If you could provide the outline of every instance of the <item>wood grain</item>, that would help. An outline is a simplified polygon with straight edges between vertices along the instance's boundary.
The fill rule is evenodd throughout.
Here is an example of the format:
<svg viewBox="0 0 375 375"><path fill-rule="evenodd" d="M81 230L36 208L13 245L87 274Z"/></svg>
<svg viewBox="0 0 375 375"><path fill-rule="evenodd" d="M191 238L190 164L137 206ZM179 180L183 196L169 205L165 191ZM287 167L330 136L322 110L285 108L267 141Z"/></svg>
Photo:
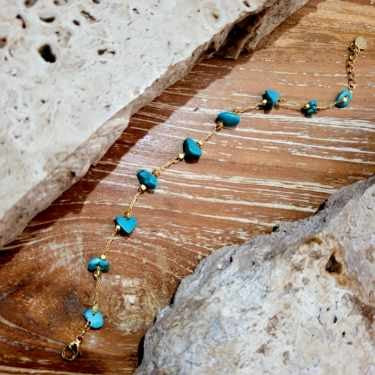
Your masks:
<svg viewBox="0 0 375 375"><path fill-rule="evenodd" d="M132 374L136 365L139 342L159 309L168 303L180 279L193 271L198 259L225 245L242 243L257 234L269 231L280 221L300 219L312 214L327 196L339 188L373 174L375 169L375 7L367 1L313 1L277 29L262 49L235 62L216 58L202 62L184 79L170 88L160 97L133 117L128 128L99 163L93 166L85 177L34 219L20 237L5 248L0 259L0 373L5 374ZM62 345L76 334L82 323L81 310L88 304L93 288L92 278L85 268L89 257L100 253L113 228L112 217L123 211L136 188L135 171L142 167L152 168L175 156L186 136L201 137L211 130L215 115L219 110L252 102L266 87L273 87L292 99L311 98L330 100L346 82L344 64L348 42L358 34L366 35L370 48L359 60L357 67L358 85L351 108L343 110L331 110L309 120L292 111L279 110L267 115L258 112L245 114L238 130L226 130L209 142L199 164L180 164L160 177L160 187L155 193L142 196L135 210L140 226L131 238L115 241L109 255L113 268L105 277L101 297L103 309L108 318L105 330L89 333L83 345L83 356L74 363L64 363L59 356Z"/></svg>

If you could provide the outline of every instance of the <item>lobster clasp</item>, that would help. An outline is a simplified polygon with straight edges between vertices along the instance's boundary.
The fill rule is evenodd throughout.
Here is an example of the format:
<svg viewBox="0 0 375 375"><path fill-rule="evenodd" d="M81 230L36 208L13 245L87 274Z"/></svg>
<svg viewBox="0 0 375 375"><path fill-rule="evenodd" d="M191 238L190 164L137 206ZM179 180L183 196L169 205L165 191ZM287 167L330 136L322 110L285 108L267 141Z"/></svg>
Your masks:
<svg viewBox="0 0 375 375"><path fill-rule="evenodd" d="M65 346L61 353L61 355L64 360L71 361L75 360L78 356L80 352L79 353L79 348L81 344L82 340L83 339L79 337L77 338Z"/></svg>

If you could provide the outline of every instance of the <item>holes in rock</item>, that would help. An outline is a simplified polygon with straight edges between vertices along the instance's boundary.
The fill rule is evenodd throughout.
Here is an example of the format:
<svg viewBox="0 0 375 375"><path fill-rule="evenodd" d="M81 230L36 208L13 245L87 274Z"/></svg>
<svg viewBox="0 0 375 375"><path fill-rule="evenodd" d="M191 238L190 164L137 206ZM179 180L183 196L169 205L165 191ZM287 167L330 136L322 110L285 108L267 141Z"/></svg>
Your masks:
<svg viewBox="0 0 375 375"><path fill-rule="evenodd" d="M55 0L53 1L54 5L59 6L63 5L68 4L69 0Z"/></svg>
<svg viewBox="0 0 375 375"><path fill-rule="evenodd" d="M333 321L334 324L336 324L338 320L337 316L334 316Z"/></svg>
<svg viewBox="0 0 375 375"><path fill-rule="evenodd" d="M83 10L81 10L81 14L87 19L92 22L96 22L97 20L96 18L87 11Z"/></svg>
<svg viewBox="0 0 375 375"><path fill-rule="evenodd" d="M52 50L50 45L48 44L44 44L46 45L41 46L38 51L41 56L46 62L51 63L55 63L56 61L56 57Z"/></svg>
<svg viewBox="0 0 375 375"><path fill-rule="evenodd" d="M77 20L73 20L73 24L77 26L80 26L80 22Z"/></svg>
<svg viewBox="0 0 375 375"><path fill-rule="evenodd" d="M27 7L31 7L36 4L38 0L25 0L24 3L25 6Z"/></svg>
<svg viewBox="0 0 375 375"><path fill-rule="evenodd" d="M325 270L330 273L334 273L339 274L342 272L342 264L339 262L337 260L334 253L330 256L330 257L326 265Z"/></svg>
<svg viewBox="0 0 375 375"><path fill-rule="evenodd" d="M102 48L104 49L98 49L97 51L98 55L101 55L99 56L106 54L104 53L108 53L114 55L117 53L113 50L109 50L106 48Z"/></svg>
<svg viewBox="0 0 375 375"><path fill-rule="evenodd" d="M214 9L211 13L214 19L217 20L220 18L220 15L219 11L215 9L215 11Z"/></svg>
<svg viewBox="0 0 375 375"><path fill-rule="evenodd" d="M26 27L26 23L23 17L19 14L17 14L16 16L16 20L17 19L21 21L21 25L24 30Z"/></svg>
<svg viewBox="0 0 375 375"><path fill-rule="evenodd" d="M45 17L41 16L39 17L41 21L48 23L51 23L55 21L55 17L53 16L49 16Z"/></svg>
<svg viewBox="0 0 375 375"><path fill-rule="evenodd" d="M250 7L250 5L249 1L245 0L243 2L243 3L246 7Z"/></svg>
<svg viewBox="0 0 375 375"><path fill-rule="evenodd" d="M100 4L100 0L93 0L91 1L95 4Z"/></svg>
<svg viewBox="0 0 375 375"><path fill-rule="evenodd" d="M7 38L5 37L0 37L0 48L4 48L6 46L7 42Z"/></svg>

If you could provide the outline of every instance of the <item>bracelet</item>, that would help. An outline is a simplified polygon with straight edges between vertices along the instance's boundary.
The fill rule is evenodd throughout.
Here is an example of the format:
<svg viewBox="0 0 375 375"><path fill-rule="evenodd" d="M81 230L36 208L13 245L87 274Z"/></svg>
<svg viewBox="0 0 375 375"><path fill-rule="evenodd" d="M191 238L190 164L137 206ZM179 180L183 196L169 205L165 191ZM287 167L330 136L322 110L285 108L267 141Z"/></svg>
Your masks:
<svg viewBox="0 0 375 375"><path fill-rule="evenodd" d="M307 117L311 117L321 111L336 108L344 108L349 105L353 97L353 91L356 85L354 69L354 64L361 51L367 48L367 40L359 35L348 47L349 54L346 62L347 86L340 91L333 102L320 105L316 99L312 99L302 104L287 100L281 97L278 91L268 88L261 97L261 101L256 104L219 113L216 118L213 130L203 138L198 140L189 137L184 140L182 147L183 151L174 158L169 160L161 166L150 171L143 169L136 172L139 185L136 192L123 215L119 215L114 218L114 232L106 243L103 253L99 256L89 259L87 266L88 271L92 273L95 283L95 288L90 306L83 311L85 323L80 333L68 344L63 348L61 355L64 360L72 361L78 357L84 336L92 329L97 330L104 326L104 316L99 307L99 294L103 274L109 271L110 265L107 255L112 243L119 236L130 236L138 225L137 219L133 214L134 206L141 195L147 192L152 192L158 187L158 177L167 169L183 161L190 162L197 162L202 155L202 150L206 143L216 134L224 129L235 128L240 122L240 114L255 110L261 110L268 112L275 108L284 108L298 111Z"/></svg>

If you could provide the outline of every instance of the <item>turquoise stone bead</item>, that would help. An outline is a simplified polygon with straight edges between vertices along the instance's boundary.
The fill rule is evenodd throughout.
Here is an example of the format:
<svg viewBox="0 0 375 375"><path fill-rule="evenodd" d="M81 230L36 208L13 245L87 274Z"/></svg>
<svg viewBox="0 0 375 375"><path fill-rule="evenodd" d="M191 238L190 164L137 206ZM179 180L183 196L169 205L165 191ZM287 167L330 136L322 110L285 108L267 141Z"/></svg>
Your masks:
<svg viewBox="0 0 375 375"><path fill-rule="evenodd" d="M194 139L190 138L186 138L183 143L183 149L185 156L185 160L188 161L198 161L202 154L202 151L200 145Z"/></svg>
<svg viewBox="0 0 375 375"><path fill-rule="evenodd" d="M216 123L221 122L226 127L233 127L237 126L240 122L240 117L237 113L231 112L220 112L215 121Z"/></svg>
<svg viewBox="0 0 375 375"><path fill-rule="evenodd" d="M104 319L103 314L99 311L95 311L90 308L88 308L84 310L83 315L86 321L89 322L90 328L95 329L99 329L103 327L104 325Z"/></svg>
<svg viewBox="0 0 375 375"><path fill-rule="evenodd" d="M115 224L119 226L120 228L120 234L126 235L130 235L133 232L137 225L137 220L134 216L130 217L120 216L116 216L114 220Z"/></svg>
<svg viewBox="0 0 375 375"><path fill-rule="evenodd" d="M88 267L88 271L93 272L95 272L97 268L98 266L102 272L108 272L109 270L109 262L107 259L103 259L99 257L92 257L88 262L87 269Z"/></svg>
<svg viewBox="0 0 375 375"><path fill-rule="evenodd" d="M307 117L311 117L312 115L317 113L318 111L318 105L317 100L313 99L307 103L308 105L308 107L306 107L304 106L301 110L303 114Z"/></svg>
<svg viewBox="0 0 375 375"><path fill-rule="evenodd" d="M137 176L139 183L145 185L148 189L153 190L157 187L158 183L157 177L150 172L146 170L142 169L137 172Z"/></svg>
<svg viewBox="0 0 375 375"><path fill-rule="evenodd" d="M345 88L339 92L337 96L335 102L336 100L335 106L338 108L343 108L347 107L352 99L352 93L349 89Z"/></svg>
<svg viewBox="0 0 375 375"><path fill-rule="evenodd" d="M273 107L277 105L280 99L280 95L278 91L271 89L267 89L262 96L263 100L264 100L268 101L264 104L263 103L263 108L268 110L273 108Z"/></svg>

